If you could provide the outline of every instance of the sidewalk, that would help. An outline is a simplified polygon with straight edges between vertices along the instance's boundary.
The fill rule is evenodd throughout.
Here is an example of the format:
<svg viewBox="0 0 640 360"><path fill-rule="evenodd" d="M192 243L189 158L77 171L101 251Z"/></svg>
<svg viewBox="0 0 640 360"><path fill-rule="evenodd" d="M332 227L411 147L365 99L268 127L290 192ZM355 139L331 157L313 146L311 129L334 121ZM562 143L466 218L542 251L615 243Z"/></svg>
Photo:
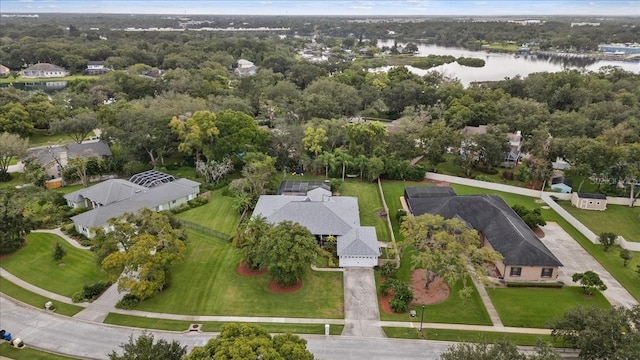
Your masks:
<svg viewBox="0 0 640 360"><path fill-rule="evenodd" d="M74 247L80 249L84 250L88 250L91 248L88 246L84 246L80 244L74 239L71 238L62 232L60 228L56 228L54 229L42 229L34 230L31 232L42 233L46 233L53 234L57 235L65 240Z"/></svg>
<svg viewBox="0 0 640 360"><path fill-rule="evenodd" d="M117 304L124 294L119 294L117 281L109 287L100 297L87 305L85 309L72 316L76 318L89 321L102 323L106 318L110 312L114 312L116 304Z"/></svg>
<svg viewBox="0 0 640 360"><path fill-rule="evenodd" d="M27 290L53 300L65 303L72 304L83 307L90 305L86 302L80 303L74 303L70 298L57 294L51 292L26 282L10 273L6 270L0 267L0 276L17 285ZM41 305L44 307L44 304Z"/></svg>

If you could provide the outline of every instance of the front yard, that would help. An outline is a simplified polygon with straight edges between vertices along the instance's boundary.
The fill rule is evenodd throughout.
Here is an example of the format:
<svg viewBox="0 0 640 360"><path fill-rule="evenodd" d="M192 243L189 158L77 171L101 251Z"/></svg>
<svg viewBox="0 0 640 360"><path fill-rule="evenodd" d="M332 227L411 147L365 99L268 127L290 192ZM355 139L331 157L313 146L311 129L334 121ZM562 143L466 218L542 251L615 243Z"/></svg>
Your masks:
<svg viewBox="0 0 640 360"><path fill-rule="evenodd" d="M184 261L173 269L171 286L163 292L139 304L135 310L181 314L205 315L255 316L303 317L326 318L343 318L343 289L341 272L311 272L301 289L293 293L285 294L275 294L268 289L269 279L267 274L254 277L245 277L238 274L236 270L241 258L239 251L227 242L213 238L197 232L189 231L188 249Z"/></svg>
<svg viewBox="0 0 640 360"><path fill-rule="evenodd" d="M106 274L101 273L98 265L92 252L75 248L56 235L45 233L32 233L27 236L27 243L23 248L1 260L0 266L12 274L29 283L47 290L70 298L74 293L82 290L83 285L107 279ZM52 259L53 253L56 242L61 244L67 253L60 264Z"/></svg>

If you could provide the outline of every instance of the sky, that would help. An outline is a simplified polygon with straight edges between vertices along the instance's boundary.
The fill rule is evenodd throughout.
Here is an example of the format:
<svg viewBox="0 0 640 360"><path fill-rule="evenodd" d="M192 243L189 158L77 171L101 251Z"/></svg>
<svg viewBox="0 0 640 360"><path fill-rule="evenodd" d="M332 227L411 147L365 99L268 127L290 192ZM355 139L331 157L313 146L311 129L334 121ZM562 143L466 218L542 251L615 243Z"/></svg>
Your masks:
<svg viewBox="0 0 640 360"><path fill-rule="evenodd" d="M612 16L620 15L631 16L640 16L640 0L604 0L582 1L548 0L486 0L482 1L464 0L380 0L358 1L334 0L238 0L234 1L224 0L47 0L0 0L0 13L109 13L132 14L198 14L207 15L211 14L252 15L331 15L394 16L405 15L424 16L447 15L499 16L506 15L559 15Z"/></svg>

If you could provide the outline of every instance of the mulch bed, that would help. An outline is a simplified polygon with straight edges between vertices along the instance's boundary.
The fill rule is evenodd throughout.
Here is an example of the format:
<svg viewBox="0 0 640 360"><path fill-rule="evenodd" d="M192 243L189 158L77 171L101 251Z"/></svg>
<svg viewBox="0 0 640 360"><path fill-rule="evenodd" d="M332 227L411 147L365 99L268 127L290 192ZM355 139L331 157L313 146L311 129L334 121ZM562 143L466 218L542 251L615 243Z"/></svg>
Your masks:
<svg viewBox="0 0 640 360"><path fill-rule="evenodd" d="M544 232L540 227L535 227L537 228L533 229L534 233L539 237L537 238L543 238L545 237L545 233Z"/></svg>
<svg viewBox="0 0 640 360"><path fill-rule="evenodd" d="M265 274L267 271L267 269L252 269L247 266L246 262L242 261L238 266L237 269L237 273L243 276L257 276Z"/></svg>
<svg viewBox="0 0 640 360"><path fill-rule="evenodd" d="M426 278L426 271L423 269L412 270L410 287L414 293L414 299L410 305L420 305L425 304L427 305L440 303L446 300L450 295L450 289L446 282L442 278L438 277L430 284L428 289L425 288ZM389 314L394 314L390 307L389 302L394 296L393 292L391 291L385 296L380 296L379 300L382 311Z"/></svg>
<svg viewBox="0 0 640 360"><path fill-rule="evenodd" d="M303 285L303 281L299 281L299 282L293 285L287 286L282 286L278 285L275 281L271 281L269 285L269 288L271 292L283 294L284 293L292 293L300 289Z"/></svg>

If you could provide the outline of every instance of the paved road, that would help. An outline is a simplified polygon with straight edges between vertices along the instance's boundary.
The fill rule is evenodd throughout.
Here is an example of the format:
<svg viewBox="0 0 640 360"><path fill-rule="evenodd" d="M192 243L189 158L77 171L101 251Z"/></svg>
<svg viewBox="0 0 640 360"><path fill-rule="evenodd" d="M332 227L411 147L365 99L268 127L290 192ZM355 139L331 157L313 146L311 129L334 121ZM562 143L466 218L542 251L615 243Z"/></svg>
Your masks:
<svg viewBox="0 0 640 360"><path fill-rule="evenodd" d="M375 337L382 338L386 337L379 324L380 320L376 288L373 269L369 268L344 268L344 296L345 318L345 326L341 335L348 336L352 336Z"/></svg>
<svg viewBox="0 0 640 360"><path fill-rule="evenodd" d="M137 337L142 331L117 326L94 323L44 312L35 308L17 303L0 295L0 326L9 331L16 337L22 338L27 346L33 344L42 349L87 359L107 359L106 355L123 343L127 342L130 335ZM436 359L451 343L444 342L394 339L366 338L342 336L301 335L308 341L308 347L318 359L345 360L406 359ZM216 334L210 333L189 332L183 333L150 330L156 339L176 340L190 349L204 344Z"/></svg>
<svg viewBox="0 0 640 360"><path fill-rule="evenodd" d="M570 277L575 273L582 272L590 270L596 272L604 282L608 289L602 293L612 305L629 307L639 304L624 287L576 241L556 223L551 222L542 228L546 236L540 239L564 265L561 269L558 280L563 282L568 285L575 285Z"/></svg>

